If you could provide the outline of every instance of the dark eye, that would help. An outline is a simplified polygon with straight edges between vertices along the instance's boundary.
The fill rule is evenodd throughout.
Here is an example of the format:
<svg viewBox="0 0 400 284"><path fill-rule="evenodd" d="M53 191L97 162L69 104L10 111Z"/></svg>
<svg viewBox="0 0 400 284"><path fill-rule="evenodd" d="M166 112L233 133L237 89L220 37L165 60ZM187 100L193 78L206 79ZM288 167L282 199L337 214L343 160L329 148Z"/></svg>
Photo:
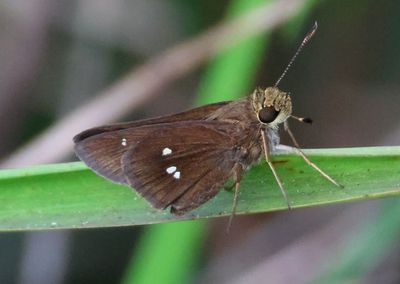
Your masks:
<svg viewBox="0 0 400 284"><path fill-rule="evenodd" d="M279 111L275 110L276 109L272 106L268 107L265 107L260 110L258 114L259 118L260 121L264 123L270 123L274 121L279 114Z"/></svg>

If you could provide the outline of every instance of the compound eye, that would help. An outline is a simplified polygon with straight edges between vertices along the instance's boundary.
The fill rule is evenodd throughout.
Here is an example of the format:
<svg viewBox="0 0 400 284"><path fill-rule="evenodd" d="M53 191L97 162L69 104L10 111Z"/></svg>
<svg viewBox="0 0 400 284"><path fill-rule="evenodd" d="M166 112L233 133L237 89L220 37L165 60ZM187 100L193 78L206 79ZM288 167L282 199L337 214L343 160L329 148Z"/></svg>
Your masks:
<svg viewBox="0 0 400 284"><path fill-rule="evenodd" d="M279 110L278 112L273 106L268 106L263 108L258 112L258 114L259 120L263 123L270 123L274 121L279 114Z"/></svg>

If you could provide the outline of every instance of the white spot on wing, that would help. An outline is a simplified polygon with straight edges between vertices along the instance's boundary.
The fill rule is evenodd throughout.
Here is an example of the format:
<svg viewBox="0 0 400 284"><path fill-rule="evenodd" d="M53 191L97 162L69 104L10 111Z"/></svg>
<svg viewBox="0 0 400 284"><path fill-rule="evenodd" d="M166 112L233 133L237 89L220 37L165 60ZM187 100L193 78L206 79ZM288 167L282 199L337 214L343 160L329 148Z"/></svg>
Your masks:
<svg viewBox="0 0 400 284"><path fill-rule="evenodd" d="M121 143L122 146L127 146L127 139L126 138L122 138Z"/></svg>
<svg viewBox="0 0 400 284"><path fill-rule="evenodd" d="M166 156L171 154L172 152L173 151L169 148L167 147L163 149L162 152L162 156Z"/></svg>
<svg viewBox="0 0 400 284"><path fill-rule="evenodd" d="M168 174L174 174L172 173L176 172L177 168L175 166L171 166L167 168L166 171Z"/></svg>
<svg viewBox="0 0 400 284"><path fill-rule="evenodd" d="M180 179L180 171L176 171L173 176L175 179Z"/></svg>

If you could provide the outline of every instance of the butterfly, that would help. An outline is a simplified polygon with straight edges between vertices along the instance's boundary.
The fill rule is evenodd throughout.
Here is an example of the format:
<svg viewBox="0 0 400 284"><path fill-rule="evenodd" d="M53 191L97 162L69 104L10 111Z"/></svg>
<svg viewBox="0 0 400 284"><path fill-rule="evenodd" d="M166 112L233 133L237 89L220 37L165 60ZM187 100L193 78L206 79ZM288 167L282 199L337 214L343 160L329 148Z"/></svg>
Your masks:
<svg viewBox="0 0 400 284"><path fill-rule="evenodd" d="M74 149L78 157L96 173L116 183L128 185L134 189L154 207L161 209L169 208L172 214L183 214L200 206L216 195L230 177L233 181L234 195L232 215L235 211L238 198L240 182L244 172L252 165L264 157L272 172L290 208L290 201L271 160L271 152L279 143L278 128L282 124L294 144L294 148L305 161L335 185L341 186L309 160L301 150L288 125L288 119L293 118L302 122L311 123L311 119L292 116L292 101L289 93L280 90L277 86L302 48L312 36L317 28L316 24L306 36L275 86L264 89L256 88L252 94L238 100L211 104L192 109L181 113L136 121L92 128L82 132L73 138L75 145Z"/></svg>

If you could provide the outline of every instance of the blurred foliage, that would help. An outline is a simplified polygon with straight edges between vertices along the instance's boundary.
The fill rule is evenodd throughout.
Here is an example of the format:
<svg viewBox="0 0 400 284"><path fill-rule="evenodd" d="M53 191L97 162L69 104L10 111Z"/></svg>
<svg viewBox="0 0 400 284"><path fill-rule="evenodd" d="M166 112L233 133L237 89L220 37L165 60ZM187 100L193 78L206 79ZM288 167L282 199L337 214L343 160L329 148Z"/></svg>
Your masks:
<svg viewBox="0 0 400 284"><path fill-rule="evenodd" d="M333 263L331 267L321 275L316 278L313 283L347 283L355 281L367 281L369 272L384 259L386 253L392 249L396 249L400 233L400 198L393 198L382 203L378 216L369 222L361 231L356 233L345 245L342 249L337 252L337 261ZM389 278L383 277L381 279L391 279L390 275Z"/></svg>

